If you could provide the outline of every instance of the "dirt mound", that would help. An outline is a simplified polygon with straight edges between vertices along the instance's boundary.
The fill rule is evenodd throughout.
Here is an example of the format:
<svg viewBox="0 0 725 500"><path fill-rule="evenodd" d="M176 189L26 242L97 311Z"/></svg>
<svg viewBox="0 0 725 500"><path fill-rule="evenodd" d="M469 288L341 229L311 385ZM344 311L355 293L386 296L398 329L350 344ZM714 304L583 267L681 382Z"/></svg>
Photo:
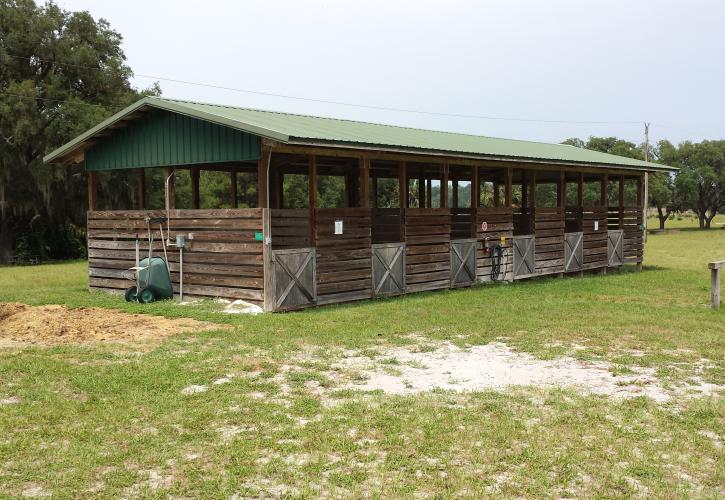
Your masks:
<svg viewBox="0 0 725 500"><path fill-rule="evenodd" d="M59 305L31 306L15 303L0 303L0 344L56 344L112 341L119 342L131 342L157 339L180 333L218 329L225 326L186 318L174 319L143 314L134 314L102 308L82 308L72 309Z"/></svg>

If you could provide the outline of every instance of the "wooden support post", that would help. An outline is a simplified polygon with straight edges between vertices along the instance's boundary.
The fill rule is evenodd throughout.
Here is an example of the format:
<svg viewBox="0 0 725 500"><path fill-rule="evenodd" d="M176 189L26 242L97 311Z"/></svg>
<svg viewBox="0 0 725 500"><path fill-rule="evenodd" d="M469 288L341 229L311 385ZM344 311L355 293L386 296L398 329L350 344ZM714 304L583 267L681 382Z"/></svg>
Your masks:
<svg viewBox="0 0 725 500"><path fill-rule="evenodd" d="M359 163L359 173L361 198L360 202L360 206L364 208L370 208L370 194L369 190L370 176L369 178L370 170L370 160L367 158L360 158Z"/></svg>
<svg viewBox="0 0 725 500"><path fill-rule="evenodd" d="M580 172L578 176L577 195L578 219L578 231L583 231L583 221L584 199L584 174Z"/></svg>
<svg viewBox="0 0 725 500"><path fill-rule="evenodd" d="M458 195L459 185L457 177L452 180L452 208L459 208L458 197Z"/></svg>
<svg viewBox="0 0 725 500"><path fill-rule="evenodd" d="M200 179L200 171L198 167L191 167L190 172L191 187L192 203L192 209L199 209L200 207L199 183Z"/></svg>
<svg viewBox="0 0 725 500"><path fill-rule="evenodd" d="M535 224L536 202L536 171L531 171L531 182L530 205L529 230L529 234L535 235Z"/></svg>
<svg viewBox="0 0 725 500"><path fill-rule="evenodd" d="M238 208L238 199L237 176L237 171L230 171L231 191L231 204L232 208Z"/></svg>
<svg viewBox="0 0 725 500"><path fill-rule="evenodd" d="M714 309L719 309L721 300L721 289L720 272L722 268L725 268L725 259L720 261L710 262L708 266L711 272L711 307Z"/></svg>
<svg viewBox="0 0 725 500"><path fill-rule="evenodd" d="M619 226L618 224L619 229L624 229L624 185L625 183L624 176L620 176L619 179L618 207L618 212Z"/></svg>
<svg viewBox="0 0 725 500"><path fill-rule="evenodd" d="M166 209L171 210L175 209L175 178L174 174L175 172L174 167L164 167L164 182L165 190L168 189L168 192L165 192L166 196L167 204Z"/></svg>
<svg viewBox="0 0 725 500"><path fill-rule="evenodd" d="M601 186L600 190L601 198L600 202L603 207L608 211L608 175L603 173L601 181Z"/></svg>
<svg viewBox="0 0 725 500"><path fill-rule="evenodd" d="M138 176L138 205L141 210L146 210L146 190L145 173L145 169L141 168L137 170Z"/></svg>
<svg viewBox="0 0 725 500"><path fill-rule="evenodd" d="M274 174L274 188L272 192L274 193L274 203L269 207L279 209L284 208L284 176L282 172L276 171ZM268 188L272 191L272 185Z"/></svg>
<svg viewBox="0 0 725 500"><path fill-rule="evenodd" d="M477 238L478 222L477 213L480 199L479 192L480 187L479 184L479 172L477 166L473 165L472 167L471 188L470 190L471 194L471 203L472 221L471 238Z"/></svg>
<svg viewBox="0 0 725 500"><path fill-rule="evenodd" d="M522 213L528 211L529 207L529 186L528 171L522 170L521 195L521 209Z"/></svg>
<svg viewBox="0 0 725 500"><path fill-rule="evenodd" d="M378 177L373 175L372 180L372 187L373 201L372 205L374 208L378 208Z"/></svg>
<svg viewBox="0 0 725 500"><path fill-rule="evenodd" d="M265 207L262 211L263 254L263 308L265 312L271 312L275 310L274 297L274 272L272 248L271 219L271 209Z"/></svg>
<svg viewBox="0 0 725 500"><path fill-rule="evenodd" d="M92 171L88 171L87 174L88 198L88 211L95 211L97 208L97 181L96 172Z"/></svg>
<svg viewBox="0 0 725 500"><path fill-rule="evenodd" d="M560 208L565 209L566 203L566 193L565 172L560 170L557 188L557 206Z"/></svg>
<svg viewBox="0 0 725 500"><path fill-rule="evenodd" d="M426 191L425 190L425 178L423 174L419 172L418 179L418 208L425 208Z"/></svg>
<svg viewBox="0 0 725 500"><path fill-rule="evenodd" d="M309 199L310 221L310 246L315 246L316 213L317 201L317 159L315 155L309 155L308 172L308 183Z"/></svg>
<svg viewBox="0 0 725 500"><path fill-rule="evenodd" d="M269 171L271 160L271 149L262 146L262 151L257 163L257 193L258 197L257 204L258 208L269 208Z"/></svg>
<svg viewBox="0 0 725 500"><path fill-rule="evenodd" d="M477 209L480 204L480 188L479 169L476 165L472 166L471 195L471 209Z"/></svg>
<svg viewBox="0 0 725 500"><path fill-rule="evenodd" d="M505 198L505 207L512 207L512 199L513 195L512 192L513 186L512 182L513 174L513 168L506 168L506 175Z"/></svg>
<svg viewBox="0 0 725 500"><path fill-rule="evenodd" d="M403 209L408 208L408 188L407 165L404 161L399 163L399 188L400 208Z"/></svg>
<svg viewBox="0 0 725 500"><path fill-rule="evenodd" d="M426 206L428 207L432 207L432 180L430 176L429 175L426 179Z"/></svg>
<svg viewBox="0 0 725 500"><path fill-rule="evenodd" d="M496 180L495 179L492 183L493 193L493 205L494 207L498 207L502 206L499 192L500 190L500 183Z"/></svg>
<svg viewBox="0 0 725 500"><path fill-rule="evenodd" d="M405 230L405 215L408 202L408 190L407 167L405 160L398 163L399 188L400 222L400 241L404 243L406 239Z"/></svg>
<svg viewBox="0 0 725 500"><path fill-rule="evenodd" d="M441 199L440 204L441 208L448 208L448 184L449 170L449 166L448 162L444 162L441 168L442 172L441 187L440 191L441 195Z"/></svg>

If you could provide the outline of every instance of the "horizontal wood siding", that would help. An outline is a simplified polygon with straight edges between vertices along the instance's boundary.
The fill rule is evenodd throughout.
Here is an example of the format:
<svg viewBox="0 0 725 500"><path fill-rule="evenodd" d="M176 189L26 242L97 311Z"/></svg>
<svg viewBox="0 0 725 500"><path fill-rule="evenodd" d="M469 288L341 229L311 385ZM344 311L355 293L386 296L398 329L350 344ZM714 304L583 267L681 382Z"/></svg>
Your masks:
<svg viewBox="0 0 725 500"><path fill-rule="evenodd" d="M184 251L184 296L219 297L245 300L261 305L263 301L263 275L262 242L256 239L255 235L262 232L262 209L221 209L217 210L171 210L169 216L170 235L166 235L167 223L163 223L164 235L174 241L178 233L187 237L187 247ZM148 255L148 235L145 217L165 217L165 211L91 211L87 213L88 233L89 284L92 289L119 291L132 286L133 282L125 278L132 274L127 270L135 265L135 241L139 239L141 260ZM166 248L175 294L179 289L179 251L174 245ZM158 223L152 226L154 255L164 257ZM188 240L189 232L193 234L193 240Z"/></svg>
<svg viewBox="0 0 725 500"><path fill-rule="evenodd" d="M644 250L642 225L643 223L643 212L642 208L634 207L625 207L623 214L624 246L624 263L639 263L643 261L643 248Z"/></svg>
<svg viewBox="0 0 725 500"><path fill-rule="evenodd" d="M491 282L491 257L484 253L486 239L502 245L504 249L504 256L501 275L499 279L507 281L513 280L513 272L511 256L511 239L513 235L513 209L509 207L501 207L497 208L478 208L477 215L477 231L476 236L478 240L477 247L477 281L482 282ZM487 226L486 231L481 230L483 221ZM501 237L505 238L502 244Z"/></svg>
<svg viewBox="0 0 725 500"><path fill-rule="evenodd" d="M561 208L536 208L535 213L535 255L536 265L535 274L545 274L560 273L564 271L564 239L565 227L564 210Z"/></svg>
<svg viewBox="0 0 725 500"><path fill-rule="evenodd" d="M360 208L344 208L340 209L315 209L315 237L317 253L317 304L325 304L370 298L372 294L372 261L371 210ZM335 220L341 220L343 224L343 235L334 235Z"/></svg>
<svg viewBox="0 0 725 500"><path fill-rule="evenodd" d="M450 250L451 214L449 209L418 209L414 208L404 210L404 220L406 251L406 291L411 292L447 288L450 284Z"/></svg>
<svg viewBox="0 0 725 500"><path fill-rule="evenodd" d="M583 269L594 269L607 267L608 262L607 253L607 209L603 207L585 207L583 215L584 261ZM599 222L598 230L595 231L594 226L595 221Z"/></svg>
<svg viewBox="0 0 725 500"><path fill-rule="evenodd" d="M272 246L273 250L284 249L306 248L310 246L310 209L271 209L271 228Z"/></svg>

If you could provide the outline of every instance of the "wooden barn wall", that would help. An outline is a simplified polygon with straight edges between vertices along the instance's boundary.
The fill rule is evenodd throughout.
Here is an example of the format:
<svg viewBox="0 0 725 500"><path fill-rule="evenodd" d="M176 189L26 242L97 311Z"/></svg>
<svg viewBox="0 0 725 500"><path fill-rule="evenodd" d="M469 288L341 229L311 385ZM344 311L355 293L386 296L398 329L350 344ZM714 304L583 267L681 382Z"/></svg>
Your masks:
<svg viewBox="0 0 725 500"><path fill-rule="evenodd" d="M262 209L219 209L215 210L171 210L169 216L170 239L174 241L177 234L187 236L193 232L193 238L184 251L184 296L221 297L246 300L261 305L263 301L263 267L262 244L255 236L262 231ZM139 239L141 260L148 255L147 227L145 217L165 217L165 211L134 210L130 211L89 211L87 215L88 231L89 285L92 289L122 291L135 283L125 278L130 275L129 268L135 266L135 241ZM179 252L175 245L167 248L170 270L175 293L179 292ZM159 225L152 226L154 255L163 257ZM164 221L164 237L167 228Z"/></svg>
<svg viewBox="0 0 725 500"><path fill-rule="evenodd" d="M583 270L607 267L608 262L607 249L607 209L604 207L584 207L583 220L583 247L584 259ZM595 230L595 221L599 221L598 230Z"/></svg>
<svg viewBox="0 0 725 500"><path fill-rule="evenodd" d="M564 209L559 207L555 208L536 208L534 213L535 239L535 274L546 274L559 273L564 271L564 245L565 219Z"/></svg>
<svg viewBox="0 0 725 500"><path fill-rule="evenodd" d="M353 301L372 297L372 247L371 210L360 208L344 208L342 209L315 209L315 244L317 251L317 304ZM335 221L343 221L343 234L334 235Z"/></svg>
<svg viewBox="0 0 725 500"><path fill-rule="evenodd" d="M443 208L436 208L426 209L414 208L404 210L404 231L406 246L406 291L413 292L450 287L450 255L451 213L449 209Z"/></svg>
<svg viewBox="0 0 725 500"><path fill-rule="evenodd" d="M272 247L274 250L283 249L306 248L311 246L310 241L311 232L310 225L310 209L271 209L271 223Z"/></svg>
<svg viewBox="0 0 725 500"><path fill-rule="evenodd" d="M643 254L644 246L642 224L644 223L643 216L643 212L642 208L634 207L624 207L622 222L622 228L624 231L624 263L639 263L643 261Z"/></svg>
<svg viewBox="0 0 725 500"><path fill-rule="evenodd" d="M498 279L508 281L513 280L513 267L511 250L513 231L513 207L502 207L498 208L479 208L477 212L476 236L477 240L477 281L482 282L491 282L491 257L484 254L485 238L501 245L501 237L505 238L503 245L504 251L504 257L502 265L502 273ZM483 221L487 224L486 232L481 229Z"/></svg>

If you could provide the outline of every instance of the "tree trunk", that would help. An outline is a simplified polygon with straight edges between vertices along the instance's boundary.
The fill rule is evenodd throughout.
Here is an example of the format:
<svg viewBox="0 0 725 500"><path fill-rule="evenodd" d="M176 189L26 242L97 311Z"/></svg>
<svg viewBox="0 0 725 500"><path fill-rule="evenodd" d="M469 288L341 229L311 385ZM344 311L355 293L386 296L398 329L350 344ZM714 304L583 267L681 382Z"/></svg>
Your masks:
<svg viewBox="0 0 725 500"><path fill-rule="evenodd" d="M665 227L665 223L669 215L669 211L667 211L663 213L662 207L658 206L657 209L658 213L659 225L659 229L664 231Z"/></svg>

